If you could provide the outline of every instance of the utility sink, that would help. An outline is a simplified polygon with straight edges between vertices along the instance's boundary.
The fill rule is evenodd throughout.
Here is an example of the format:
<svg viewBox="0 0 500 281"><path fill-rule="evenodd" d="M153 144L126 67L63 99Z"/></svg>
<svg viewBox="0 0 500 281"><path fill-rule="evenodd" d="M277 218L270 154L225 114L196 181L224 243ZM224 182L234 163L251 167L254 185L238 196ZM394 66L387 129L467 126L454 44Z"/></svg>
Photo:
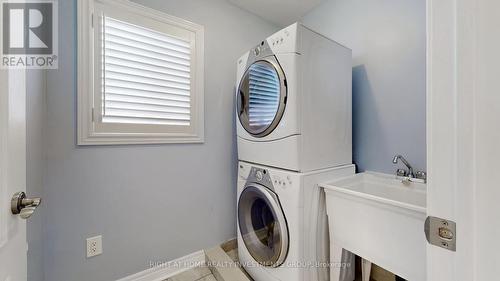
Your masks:
<svg viewBox="0 0 500 281"><path fill-rule="evenodd" d="M391 175L369 172L365 172L319 185L325 189L330 236L337 247L341 247L410 281L426 280L426 241L424 231L424 224L426 216L426 184L414 182Z"/></svg>

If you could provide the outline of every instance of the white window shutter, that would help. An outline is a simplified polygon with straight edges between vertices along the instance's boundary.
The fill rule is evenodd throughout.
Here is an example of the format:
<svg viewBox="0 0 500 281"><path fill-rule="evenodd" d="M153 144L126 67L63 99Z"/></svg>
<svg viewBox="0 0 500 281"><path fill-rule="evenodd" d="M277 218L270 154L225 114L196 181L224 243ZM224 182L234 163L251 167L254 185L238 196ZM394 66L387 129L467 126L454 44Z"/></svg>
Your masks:
<svg viewBox="0 0 500 281"><path fill-rule="evenodd" d="M102 122L109 123L156 124L189 126L191 118L190 100L191 90L190 80L191 48L190 42L151 30L107 17L104 18L104 34L103 82L104 86L103 101L103 111Z"/></svg>
<svg viewBox="0 0 500 281"><path fill-rule="evenodd" d="M79 47L78 64L78 144L83 145L161 143L198 143L204 141L204 78L203 26L195 24L128 1L104 0L78 0L78 43Z"/></svg>

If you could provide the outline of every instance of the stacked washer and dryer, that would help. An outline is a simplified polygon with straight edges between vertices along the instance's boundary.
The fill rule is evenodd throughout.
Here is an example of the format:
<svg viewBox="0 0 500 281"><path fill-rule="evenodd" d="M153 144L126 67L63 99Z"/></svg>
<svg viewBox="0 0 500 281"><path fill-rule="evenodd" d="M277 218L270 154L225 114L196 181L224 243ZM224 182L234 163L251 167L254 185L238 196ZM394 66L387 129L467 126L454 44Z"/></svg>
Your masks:
<svg viewBox="0 0 500 281"><path fill-rule="evenodd" d="M240 261L251 277L257 281L319 281L329 280L329 239L323 191L318 187L318 183L355 174L355 168L352 164L352 136L351 115L352 61L351 50L307 28L300 23L296 23L270 36L241 57L237 63L237 101L236 112L237 120L238 170L237 211L238 249Z"/></svg>

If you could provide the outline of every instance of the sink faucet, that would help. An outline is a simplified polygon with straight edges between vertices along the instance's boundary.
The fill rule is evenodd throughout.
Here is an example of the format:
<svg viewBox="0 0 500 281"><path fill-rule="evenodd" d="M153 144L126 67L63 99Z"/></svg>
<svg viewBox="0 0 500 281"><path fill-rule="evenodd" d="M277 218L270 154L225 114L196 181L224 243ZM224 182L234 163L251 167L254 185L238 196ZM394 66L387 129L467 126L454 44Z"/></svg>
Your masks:
<svg viewBox="0 0 500 281"><path fill-rule="evenodd" d="M396 155L393 159L393 163L396 164L398 163L398 160L402 160L401 161L408 169L407 173L405 170L407 176L408 175L411 178L415 178L415 174L414 173L413 168L405 158L401 155ZM400 173L398 169L398 171L398 176Z"/></svg>

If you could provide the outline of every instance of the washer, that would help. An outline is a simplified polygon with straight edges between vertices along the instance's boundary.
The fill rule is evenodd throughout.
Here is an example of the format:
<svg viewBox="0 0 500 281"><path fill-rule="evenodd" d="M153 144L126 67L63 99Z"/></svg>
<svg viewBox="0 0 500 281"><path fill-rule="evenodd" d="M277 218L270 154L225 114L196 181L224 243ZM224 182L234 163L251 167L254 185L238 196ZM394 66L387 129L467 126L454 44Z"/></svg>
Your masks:
<svg viewBox="0 0 500 281"><path fill-rule="evenodd" d="M323 169L352 163L351 94L352 82L352 59L351 50L307 28L300 23L296 23L276 33L260 43L242 56L237 62L236 107L238 146L239 160L301 172Z"/></svg>
<svg viewBox="0 0 500 281"><path fill-rule="evenodd" d="M240 161L238 169L237 214L238 244L238 250L240 262L252 278L257 281L317 281L329 280L329 268L324 266L329 260L329 247L328 230L323 191L318 187L318 183L354 174L355 170L354 165L349 165L307 173L299 173L257 165Z"/></svg>

